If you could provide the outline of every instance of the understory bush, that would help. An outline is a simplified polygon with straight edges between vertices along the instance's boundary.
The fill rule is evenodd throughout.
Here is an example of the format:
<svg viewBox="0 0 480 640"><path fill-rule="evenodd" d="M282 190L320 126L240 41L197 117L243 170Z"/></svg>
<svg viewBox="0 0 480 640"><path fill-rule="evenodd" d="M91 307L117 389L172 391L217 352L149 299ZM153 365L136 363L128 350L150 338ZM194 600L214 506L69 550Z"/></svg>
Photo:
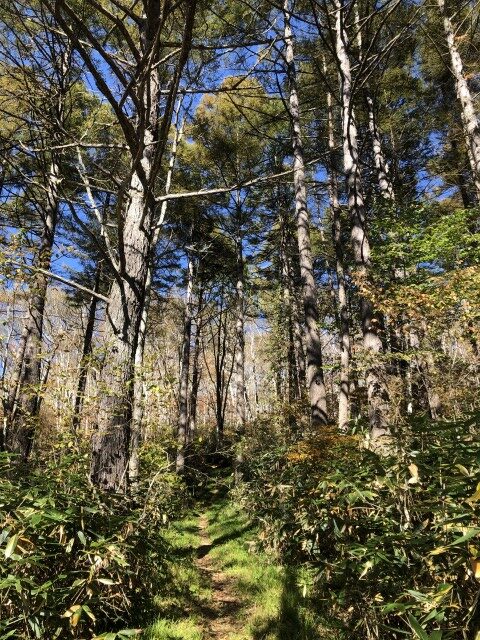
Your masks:
<svg viewBox="0 0 480 640"><path fill-rule="evenodd" d="M478 415L453 423L416 419L397 436L401 444L395 452L381 456L361 447L360 438L324 431L300 436L278 418L276 429L283 433L283 445L274 445L265 420L254 426L255 435L246 451L245 481L239 492L246 510L261 524L263 545L274 549L288 562L309 566L314 577L312 588L319 609L336 618L346 638L377 639L417 638L421 640L480 639L480 482L480 431Z"/></svg>
<svg viewBox="0 0 480 640"><path fill-rule="evenodd" d="M174 511L178 511L184 498L181 483L173 475L160 470L142 482L134 498L100 493L88 483L88 456L74 452L58 456L52 463L25 471L6 454L0 454L0 639L13 638L86 638L99 637L111 640L138 636L135 628L125 628L142 620L149 606L150 595L158 581L166 581L168 546L161 536L161 527Z"/></svg>

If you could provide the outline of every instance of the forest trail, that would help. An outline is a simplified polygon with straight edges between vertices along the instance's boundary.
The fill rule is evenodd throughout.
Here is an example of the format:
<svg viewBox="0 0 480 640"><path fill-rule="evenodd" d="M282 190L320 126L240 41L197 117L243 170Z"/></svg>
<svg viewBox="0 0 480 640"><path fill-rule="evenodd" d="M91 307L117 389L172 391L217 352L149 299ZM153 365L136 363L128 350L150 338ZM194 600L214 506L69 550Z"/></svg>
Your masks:
<svg viewBox="0 0 480 640"><path fill-rule="evenodd" d="M332 640L336 636L326 631L322 621L309 618L303 593L303 584L307 578L298 570L285 567L256 547L257 531L241 508L223 498L218 498L183 520L172 523L167 532L167 539L171 547L169 554L170 575L163 591L155 596L155 607L158 613L156 622L146 629L142 637L146 640L301 640Z"/></svg>
<svg viewBox="0 0 480 640"><path fill-rule="evenodd" d="M199 525L200 545L197 550L196 564L205 576L211 588L211 601L208 613L204 622L204 640L228 640L234 633L239 632L239 612L246 605L236 592L234 579L221 570L217 570L213 564L209 554L212 548L212 542L208 533L209 522L207 514L202 514L199 519Z"/></svg>

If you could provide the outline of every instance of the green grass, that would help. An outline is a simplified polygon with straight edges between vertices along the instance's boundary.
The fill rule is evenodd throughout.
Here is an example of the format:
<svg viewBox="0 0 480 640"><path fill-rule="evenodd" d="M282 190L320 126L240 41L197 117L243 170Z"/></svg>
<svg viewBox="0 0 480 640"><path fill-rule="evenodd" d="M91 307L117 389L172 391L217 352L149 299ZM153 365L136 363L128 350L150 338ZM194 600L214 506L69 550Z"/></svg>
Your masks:
<svg viewBox="0 0 480 640"><path fill-rule="evenodd" d="M240 632L228 640L317 640L321 638L325 640L333 640L334 636L330 633L326 632L317 616L312 613L312 604L308 599L304 586L308 584L308 575L292 568L281 567L273 559L254 549L257 532L250 524L245 514L234 505L225 501L220 501L211 506L207 514L209 525L208 533L212 541L212 548L209 554L214 566L233 578L235 582L237 592L245 604L239 614L242 618L239 628Z"/></svg>
<svg viewBox="0 0 480 640"><path fill-rule="evenodd" d="M242 604L238 611L238 633L229 636L228 640L328 640L338 638L332 631L325 630L321 620L313 613L314 603L308 599L308 575L304 570L282 567L274 559L255 549L257 532L243 512L226 499L217 498L206 512L209 524L207 533L212 543L208 555L214 568L232 579L234 590ZM195 562L196 550L202 543L198 530L199 516L193 515L170 526L166 534L167 540L171 546L171 554L168 562L169 570L162 592L155 595L154 600L158 618L141 636L147 640L205 640L205 615L212 597L211 591Z"/></svg>
<svg viewBox="0 0 480 640"><path fill-rule="evenodd" d="M158 618L154 624L147 628L142 636L146 640L202 640L201 615L202 606L209 601L211 594L194 562L196 550L200 543L200 538L198 534L198 517L193 515L174 523L165 531L165 537L170 546L170 556L168 560L168 571L162 591L154 595L153 599Z"/></svg>
<svg viewBox="0 0 480 640"><path fill-rule="evenodd" d="M203 633L201 627L192 619L189 618L185 620L159 620L151 626L144 637L148 638L150 640L203 640Z"/></svg>

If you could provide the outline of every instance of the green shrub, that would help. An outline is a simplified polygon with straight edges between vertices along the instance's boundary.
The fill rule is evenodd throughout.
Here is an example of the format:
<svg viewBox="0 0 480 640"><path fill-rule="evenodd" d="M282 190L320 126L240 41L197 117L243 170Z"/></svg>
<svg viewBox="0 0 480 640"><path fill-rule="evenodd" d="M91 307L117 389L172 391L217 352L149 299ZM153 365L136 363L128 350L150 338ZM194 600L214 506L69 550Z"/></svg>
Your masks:
<svg viewBox="0 0 480 640"><path fill-rule="evenodd" d="M417 420L401 436L402 450L394 456L382 457L360 447L357 438L323 431L275 449L264 436L247 452L248 480L241 491L243 502L250 514L262 524L264 544L274 548L287 560L306 563L315 569L318 605L341 621L346 638L392 638L416 637L435 640L476 636L480 628L479 583L472 571L480 552L480 522L478 506L480 499L480 455L478 418L455 423L433 423Z"/></svg>
<svg viewBox="0 0 480 640"><path fill-rule="evenodd" d="M122 628L141 619L149 605L149 595L157 580L165 580L165 558L168 554L167 547L159 532L161 526L182 499L178 481L164 472L155 475L140 486L135 501L122 496L101 494L88 483L87 458L75 453L61 456L54 464L25 472L4 453L0 457L0 631L0 638L45 638L49 640L68 637L89 638L105 632L101 637L110 640L130 637L137 634L135 630Z"/></svg>

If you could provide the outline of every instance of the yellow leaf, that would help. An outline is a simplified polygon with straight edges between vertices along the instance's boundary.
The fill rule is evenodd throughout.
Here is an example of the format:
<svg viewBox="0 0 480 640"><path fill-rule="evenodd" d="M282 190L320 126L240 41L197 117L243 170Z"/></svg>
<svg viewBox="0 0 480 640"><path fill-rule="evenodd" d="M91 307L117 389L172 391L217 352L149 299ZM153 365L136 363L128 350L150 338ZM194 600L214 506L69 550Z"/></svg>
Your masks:
<svg viewBox="0 0 480 640"><path fill-rule="evenodd" d="M470 474L468 470L464 466L460 464L455 464L456 468L465 476L470 478Z"/></svg>
<svg viewBox="0 0 480 640"><path fill-rule="evenodd" d="M471 503L480 501L480 483L478 483L477 486L475 493L469 498L466 501L466 502Z"/></svg>
<svg viewBox="0 0 480 640"><path fill-rule="evenodd" d="M373 561L369 560L365 563L362 573L361 571L361 573L359 577L360 578L364 577L367 573L372 567L373 565Z"/></svg>
<svg viewBox="0 0 480 640"><path fill-rule="evenodd" d="M7 559L12 556L14 552L18 542L19 536L19 534L14 534L9 540L4 552L5 558Z"/></svg>
<svg viewBox="0 0 480 640"><path fill-rule="evenodd" d="M438 547L430 552L429 555L438 555L444 553L448 550L448 548L444 546L440 546L442 547Z"/></svg>
<svg viewBox="0 0 480 640"><path fill-rule="evenodd" d="M81 618L82 614L82 609L80 606L79 609L73 613L73 614L70 619L70 624L72 627L76 627Z"/></svg>
<svg viewBox="0 0 480 640"><path fill-rule="evenodd" d="M471 558L470 560L473 574L476 579L480 579L480 558Z"/></svg>
<svg viewBox="0 0 480 640"><path fill-rule="evenodd" d="M410 471L411 477L408 481L409 484L415 484L419 482L418 467L413 463L408 466L408 470Z"/></svg>
<svg viewBox="0 0 480 640"><path fill-rule="evenodd" d="M62 617L69 618L77 611L80 609L81 609L81 605L77 605L72 605L62 616Z"/></svg>

